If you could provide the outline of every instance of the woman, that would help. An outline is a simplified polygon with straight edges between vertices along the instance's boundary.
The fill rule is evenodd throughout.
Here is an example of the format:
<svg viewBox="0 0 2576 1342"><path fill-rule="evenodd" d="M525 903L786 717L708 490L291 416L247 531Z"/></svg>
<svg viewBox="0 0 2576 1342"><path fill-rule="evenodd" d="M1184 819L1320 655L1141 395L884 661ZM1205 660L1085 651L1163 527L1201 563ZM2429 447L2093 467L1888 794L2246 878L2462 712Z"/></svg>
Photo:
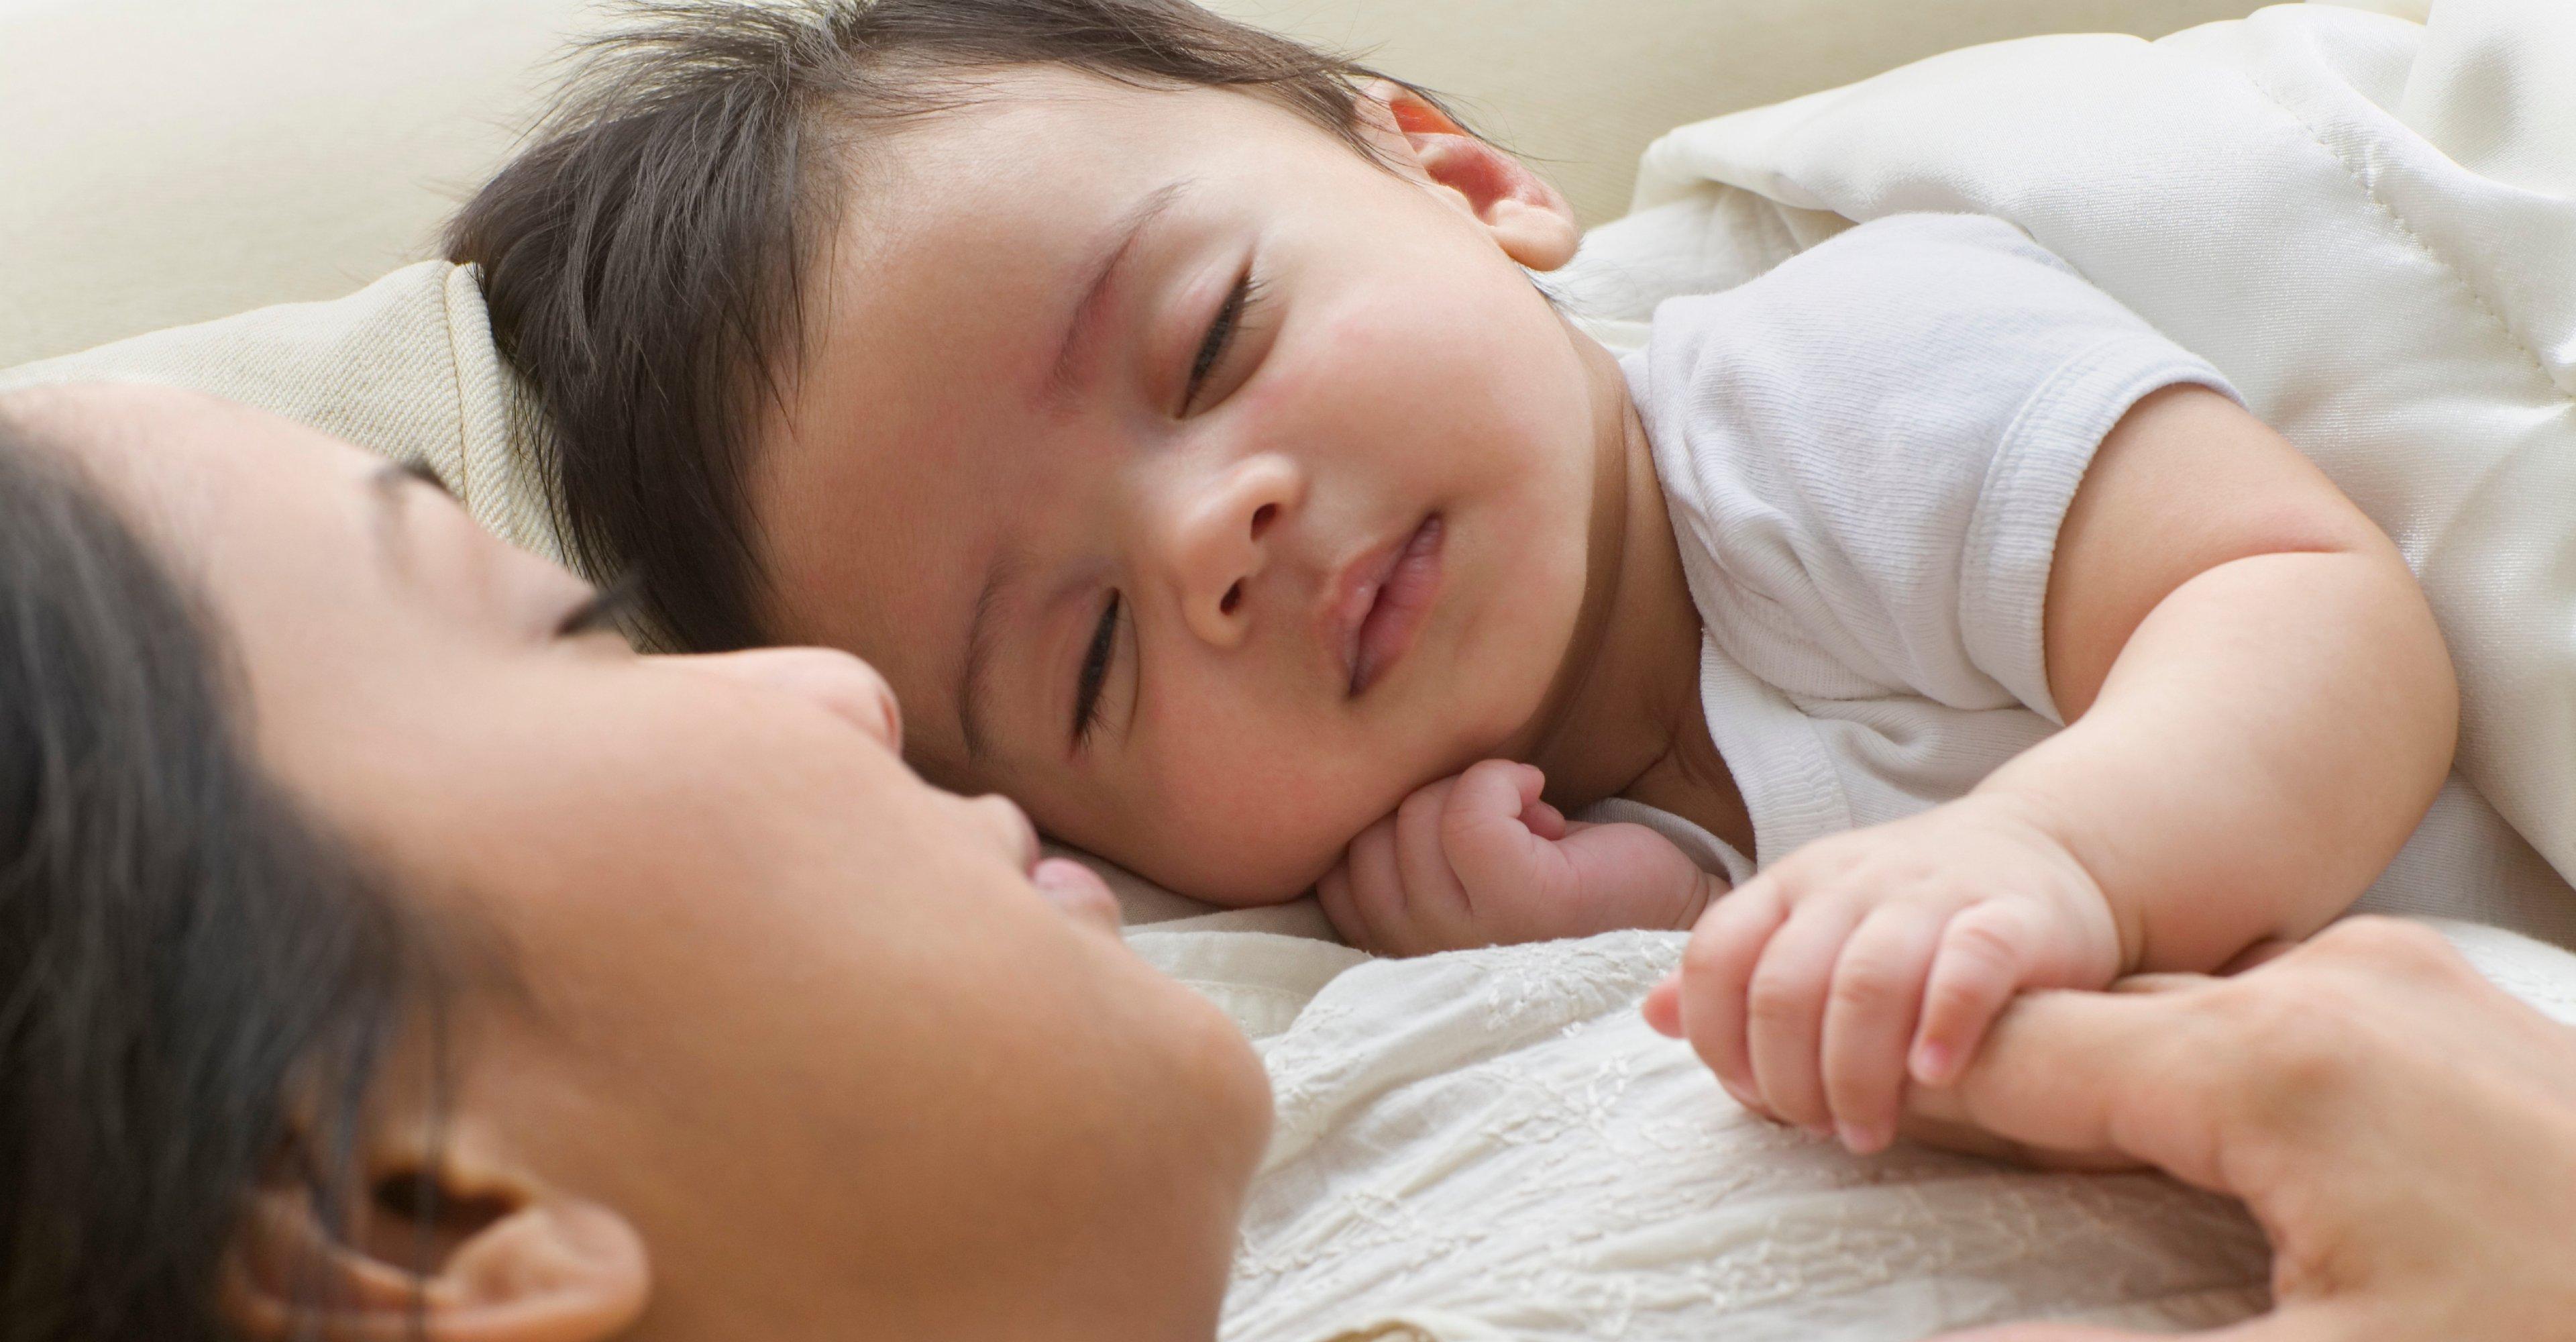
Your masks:
<svg viewBox="0 0 2576 1342"><path fill-rule="evenodd" d="M338 891L238 913L191 891L188 871L145 872L176 926L239 921L285 946L233 964L219 945L164 974L217 978L220 992L166 1022L212 1030L217 1012L264 1020L208 1047L212 1069L238 1048L268 1072L240 1080L230 1164L163 1172L200 1129L187 1097L19 1090L12 1020L12 1108L70 1127L113 1100L171 1157L139 1162L204 1219L250 1191L224 1294L243 1333L293 1338L308 1307L350 1317L349 1336L404 1338L419 1306L440 1338L784 1338L845 1332L853 1319L890 1336L1208 1337L1214 1326L1236 1212L1267 1118L1260 1069L1222 1015L1121 948L1100 887L1049 865L1056 903L1031 886L1032 834L1007 804L962 801L914 783L891 752L892 710L870 672L837 654L635 660L606 628L598 595L564 573L492 542L434 489L346 446L234 406L138 390L69 392L20 403L36 447L8 454L36 481L74 455L105 497L207 598L208 656L163 618L157 664L170 680L237 665L239 684L199 686L193 732L211 735L232 708L258 765L220 748L242 788L261 772L386 876L453 980L440 1029L416 1029L381 1074L351 1187L378 1192L333 1236L308 1208L366 1059L339 1057L333 1032L379 1030L389 987L368 928L278 931L311 910L342 919ZM59 1187L34 1170L9 1206L12 1246L1 1336L171 1338L207 1248L155 1230L146 1207L56 1268L36 1256L70 1215L127 1201L128 1189ZM58 982L67 946L11 974L6 1001L78 1036L136 987L105 969L72 986ZM118 1283L87 1284L83 1317L30 1325L18 1307L111 1262L178 1252L150 1320L125 1318ZM132 828L194 836L218 814L138 817ZM60 698L118 686L76 666L46 688ZM67 1139L9 1154L12 1166L85 1158ZM80 939L78 891L63 891L51 941ZM148 684L89 715L102 721L161 694ZM83 799L38 797L51 824ZM55 480L44 491L72 510L81 489ZM299 1104L341 1120L306 1133ZM22 646L60 642L40 626L17 633ZM107 625L123 598L90 601ZM114 530L93 505L87 534ZM50 545L11 526L13 546Z"/></svg>
<svg viewBox="0 0 2576 1342"><path fill-rule="evenodd" d="M1867 1164L1747 1117L1632 1009L1679 941L1636 935L1395 963L1288 938L1158 931L1135 941L1252 1024L1278 1089L1274 1137L1255 1051L1219 1011L1121 946L1103 890L1075 867L1039 863L1017 812L928 790L896 761L893 706L857 662L804 651L642 660L600 635L615 603L490 540L416 478L279 420L167 392L86 388L9 401L7 565L7 909L0 1338L465 1338L496 1342L901 1336L1143 1339L1675 1335L1896 1337L2047 1310L2108 1322L2222 1321L2259 1307L2260 1239L2226 1205L2148 1178L2019 1174L1906 1149Z"/></svg>

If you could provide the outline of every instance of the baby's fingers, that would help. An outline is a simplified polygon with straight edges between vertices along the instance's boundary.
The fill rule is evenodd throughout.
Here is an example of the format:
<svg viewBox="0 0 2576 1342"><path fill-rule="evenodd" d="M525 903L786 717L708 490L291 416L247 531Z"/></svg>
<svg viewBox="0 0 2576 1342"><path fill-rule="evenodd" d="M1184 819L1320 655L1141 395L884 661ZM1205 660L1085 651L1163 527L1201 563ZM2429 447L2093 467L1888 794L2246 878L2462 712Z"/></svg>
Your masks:
<svg viewBox="0 0 2576 1342"><path fill-rule="evenodd" d="M1717 900L1695 927L1683 955L1676 1020L1695 1051L1731 1094L1749 1107L1761 1108L1747 1041L1746 999L1751 978L1769 940L1785 920L1789 911L1776 883L1759 877Z"/></svg>
<svg viewBox="0 0 2576 1342"><path fill-rule="evenodd" d="M1666 977L1652 988L1640 1004L1640 1011L1647 1025L1661 1035L1677 1039L1685 1038L1681 1002L1682 980L1677 972Z"/></svg>
<svg viewBox="0 0 2576 1342"><path fill-rule="evenodd" d="M1831 1116L1821 1076L1822 1027L1827 995L1842 948L1860 920L1864 909L1840 900L1809 900L1773 935L1753 973L1746 995L1749 1052L1759 1092L1772 1112L1785 1121L1820 1132L1828 1129Z"/></svg>
<svg viewBox="0 0 2576 1342"><path fill-rule="evenodd" d="M1869 914L1846 942L1836 963L1824 1019L1822 1053L1825 1091L1839 1137L1856 1154L1870 1154L1892 1143L1901 1113L1908 1049L1941 930L1941 920L1924 908L1889 904Z"/></svg>
<svg viewBox="0 0 2576 1342"><path fill-rule="evenodd" d="M1382 821L1355 838L1346 852L1343 862L1319 882L1317 893L1329 921L1350 945L1372 953L1401 955L1407 921L1403 887L1396 859L1394 826Z"/></svg>
<svg viewBox="0 0 2576 1342"><path fill-rule="evenodd" d="M1470 901L1443 848L1442 820L1447 801L1458 780L1450 779L1418 789L1401 803L1394 819L1394 850L1397 869L1404 884L1410 919L1417 924L1438 924L1441 944L1452 948L1472 942L1464 926L1472 912Z"/></svg>
<svg viewBox="0 0 2576 1342"><path fill-rule="evenodd" d="M2027 980L2031 966L2028 948L2034 939L2022 905L1993 900L1972 906L1953 917L1945 928L1925 987L1921 1021L1910 1055L1910 1070L1915 1080L1926 1085L1945 1086L1957 1078L1997 1014Z"/></svg>
<svg viewBox="0 0 2576 1342"><path fill-rule="evenodd" d="M1535 834L1521 817L1538 801L1545 777L1536 767L1505 760L1486 760L1459 775L1438 814L1442 843L1451 867L1468 893L1525 889L1535 884L1534 874L1551 856L1548 841Z"/></svg>

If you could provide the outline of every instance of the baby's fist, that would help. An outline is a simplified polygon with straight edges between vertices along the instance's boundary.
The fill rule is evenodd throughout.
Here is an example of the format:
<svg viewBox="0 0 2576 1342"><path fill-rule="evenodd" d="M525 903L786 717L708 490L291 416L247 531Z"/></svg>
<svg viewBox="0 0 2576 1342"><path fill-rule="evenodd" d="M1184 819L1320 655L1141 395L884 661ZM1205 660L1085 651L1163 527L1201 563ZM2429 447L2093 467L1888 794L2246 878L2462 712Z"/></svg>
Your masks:
<svg viewBox="0 0 2576 1342"><path fill-rule="evenodd" d="M1410 794L1396 811L1353 839L1341 862L1317 884L1318 897L1332 923L1351 944L1379 954L1404 955L1580 936L1624 927L1687 928L1707 905L1716 884L1665 838L1639 825L1571 823L1540 797L1545 779L1535 766L1490 759Z"/></svg>

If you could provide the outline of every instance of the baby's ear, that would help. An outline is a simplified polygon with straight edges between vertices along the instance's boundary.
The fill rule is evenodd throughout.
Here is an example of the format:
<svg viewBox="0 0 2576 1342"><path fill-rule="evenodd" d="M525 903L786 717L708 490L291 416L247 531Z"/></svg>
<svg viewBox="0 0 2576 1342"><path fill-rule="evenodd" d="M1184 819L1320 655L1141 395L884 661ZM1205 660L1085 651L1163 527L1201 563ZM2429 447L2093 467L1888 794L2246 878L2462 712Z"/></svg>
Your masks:
<svg viewBox="0 0 2576 1342"><path fill-rule="evenodd" d="M1466 131L1422 94L1392 80L1372 80L1359 90L1363 134L1382 155L1408 176L1459 202L1515 262L1534 270L1554 270L1572 259L1581 236L1568 202L1556 188L1509 153Z"/></svg>

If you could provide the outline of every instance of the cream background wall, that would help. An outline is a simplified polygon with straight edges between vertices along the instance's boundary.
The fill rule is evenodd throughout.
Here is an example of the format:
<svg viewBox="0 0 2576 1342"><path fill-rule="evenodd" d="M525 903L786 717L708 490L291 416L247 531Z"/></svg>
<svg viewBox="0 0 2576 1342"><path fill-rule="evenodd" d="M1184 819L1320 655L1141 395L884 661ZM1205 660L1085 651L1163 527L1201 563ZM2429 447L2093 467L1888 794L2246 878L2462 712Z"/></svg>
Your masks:
<svg viewBox="0 0 2576 1342"><path fill-rule="evenodd" d="M569 34L601 21L602 10L575 0L0 0L0 366L271 303L337 296L431 250L440 220L505 155L548 80L545 62ZM1588 224L1621 212L1637 154L1653 135L1673 125L1854 80L1946 48L2044 31L2117 30L2150 35L2251 10L2250 0L1216 0L1217 8L1332 45L1372 50L1381 67L1454 96L1482 127L1537 160L1567 189Z"/></svg>
<svg viewBox="0 0 2576 1342"><path fill-rule="evenodd" d="M1674 126L1847 83L1948 49L2045 32L2114 31L2156 37L2197 23L2241 16L2261 6L2251 0L1201 0L1222 12L1347 50L1372 51L1377 68L1457 98L1480 129L1543 165L1591 226L1624 213L1637 157L1653 137Z"/></svg>

